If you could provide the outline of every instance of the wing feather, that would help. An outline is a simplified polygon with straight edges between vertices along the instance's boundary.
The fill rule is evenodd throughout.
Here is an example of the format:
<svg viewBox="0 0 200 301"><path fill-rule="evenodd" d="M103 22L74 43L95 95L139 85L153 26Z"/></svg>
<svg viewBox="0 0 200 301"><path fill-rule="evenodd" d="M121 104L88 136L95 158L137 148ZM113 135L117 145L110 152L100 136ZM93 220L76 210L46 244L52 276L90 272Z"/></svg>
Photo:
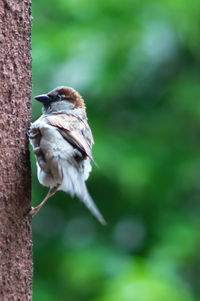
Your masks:
<svg viewBox="0 0 200 301"><path fill-rule="evenodd" d="M44 117L48 120L49 124L58 128L60 132L64 139L65 139L77 148L85 155L91 159L93 160L92 155L92 146L94 143L93 137L89 126L87 122L86 118L87 117L83 118L68 114L57 114Z"/></svg>

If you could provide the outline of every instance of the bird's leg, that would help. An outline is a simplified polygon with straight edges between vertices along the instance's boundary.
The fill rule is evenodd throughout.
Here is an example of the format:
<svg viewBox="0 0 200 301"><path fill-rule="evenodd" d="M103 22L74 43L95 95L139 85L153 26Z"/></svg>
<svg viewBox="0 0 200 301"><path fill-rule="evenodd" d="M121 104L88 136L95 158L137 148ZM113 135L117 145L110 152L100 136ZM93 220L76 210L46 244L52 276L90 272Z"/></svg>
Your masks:
<svg viewBox="0 0 200 301"><path fill-rule="evenodd" d="M32 217L38 213L38 212L41 208L52 195L54 195L57 190L59 186L58 184L57 186L50 188L49 192L48 193L42 202L36 207L32 207L28 214L32 216Z"/></svg>
<svg viewBox="0 0 200 301"><path fill-rule="evenodd" d="M39 146L37 148L36 146L33 150L33 151L36 156L40 156L42 154L41 149Z"/></svg>

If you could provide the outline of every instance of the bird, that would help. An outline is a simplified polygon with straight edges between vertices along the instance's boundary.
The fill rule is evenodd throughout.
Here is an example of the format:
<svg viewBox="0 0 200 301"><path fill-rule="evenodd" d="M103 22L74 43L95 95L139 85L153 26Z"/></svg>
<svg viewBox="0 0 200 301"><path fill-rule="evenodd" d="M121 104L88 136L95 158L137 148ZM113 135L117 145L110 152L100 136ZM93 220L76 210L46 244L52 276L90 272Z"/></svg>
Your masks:
<svg viewBox="0 0 200 301"><path fill-rule="evenodd" d="M45 94L39 95L34 98L43 104L43 114L33 123L32 123L28 132L29 139L36 157L37 175L39 182L44 186L49 187L49 191L41 203L36 207L31 207L29 213L32 217L37 213L50 197L56 193L56 191L61 190L71 195L71 197L77 196L97 219L101 224L105 225L106 223L104 219L89 193L86 186L85 182L88 178L91 171L91 161L95 163L92 154L92 147L94 143L93 136L88 121L86 113L86 105L81 95L74 89L70 87L60 86Z"/></svg>

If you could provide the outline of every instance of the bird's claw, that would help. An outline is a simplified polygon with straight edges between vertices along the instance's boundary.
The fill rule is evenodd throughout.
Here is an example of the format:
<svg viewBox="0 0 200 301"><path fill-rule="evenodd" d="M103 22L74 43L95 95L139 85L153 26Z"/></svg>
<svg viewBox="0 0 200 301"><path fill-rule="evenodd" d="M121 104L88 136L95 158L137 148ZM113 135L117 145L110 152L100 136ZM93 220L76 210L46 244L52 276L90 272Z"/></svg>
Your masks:
<svg viewBox="0 0 200 301"><path fill-rule="evenodd" d="M31 207L31 208L28 213L28 216L29 214L32 218L38 211L36 207Z"/></svg>
<svg viewBox="0 0 200 301"><path fill-rule="evenodd" d="M34 128L32 128L27 132L27 136L31 139L35 139L38 135L38 129Z"/></svg>

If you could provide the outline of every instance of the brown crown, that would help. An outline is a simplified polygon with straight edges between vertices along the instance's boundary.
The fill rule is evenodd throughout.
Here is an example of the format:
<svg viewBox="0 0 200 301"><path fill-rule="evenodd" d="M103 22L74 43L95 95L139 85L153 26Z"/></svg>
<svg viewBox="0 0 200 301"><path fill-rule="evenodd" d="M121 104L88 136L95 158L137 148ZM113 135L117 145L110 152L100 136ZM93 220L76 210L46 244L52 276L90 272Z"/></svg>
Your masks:
<svg viewBox="0 0 200 301"><path fill-rule="evenodd" d="M77 91L70 87L64 87L58 90L59 95L60 94L65 95L66 99L71 102L75 105L75 108L80 108L85 110L85 104L83 99L79 93Z"/></svg>

